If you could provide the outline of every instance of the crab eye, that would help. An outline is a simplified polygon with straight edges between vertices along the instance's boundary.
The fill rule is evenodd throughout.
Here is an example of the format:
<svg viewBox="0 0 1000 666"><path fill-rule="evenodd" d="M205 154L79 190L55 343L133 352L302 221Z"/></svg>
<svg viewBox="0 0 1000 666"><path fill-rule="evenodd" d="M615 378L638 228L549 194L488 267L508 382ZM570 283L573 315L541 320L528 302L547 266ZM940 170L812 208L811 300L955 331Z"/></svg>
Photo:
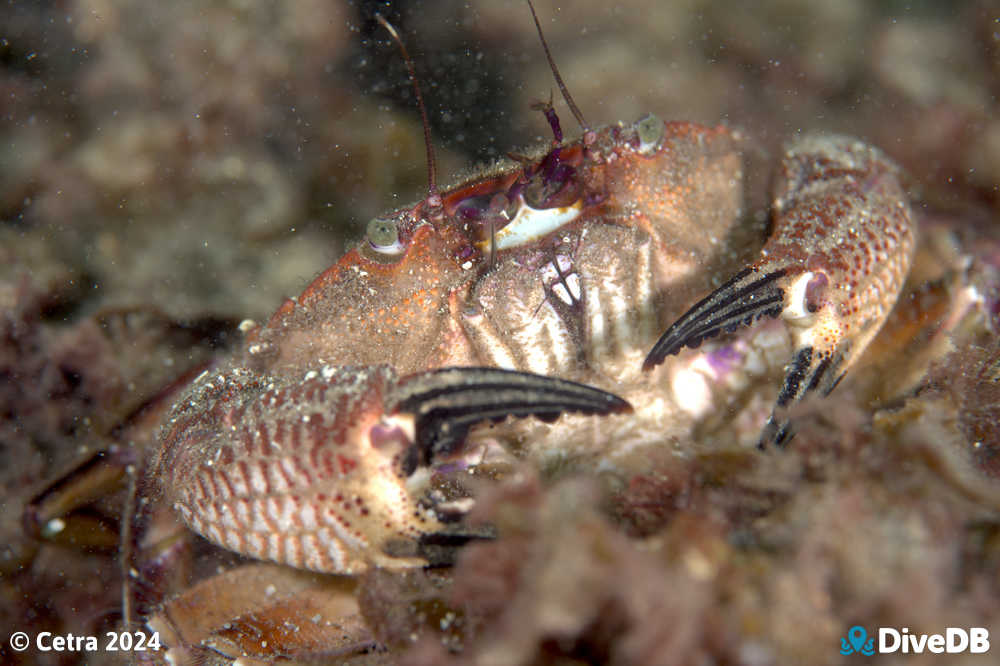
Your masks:
<svg viewBox="0 0 1000 666"><path fill-rule="evenodd" d="M663 121L653 114L647 114L636 123L636 129L639 142L638 152L642 154L650 154L659 150L664 134L664 125Z"/></svg>
<svg viewBox="0 0 1000 666"><path fill-rule="evenodd" d="M398 230L395 221L391 219L379 218L374 218L368 224L366 232L367 239L372 249L379 253L389 255L397 255L403 252L403 247L399 240Z"/></svg>

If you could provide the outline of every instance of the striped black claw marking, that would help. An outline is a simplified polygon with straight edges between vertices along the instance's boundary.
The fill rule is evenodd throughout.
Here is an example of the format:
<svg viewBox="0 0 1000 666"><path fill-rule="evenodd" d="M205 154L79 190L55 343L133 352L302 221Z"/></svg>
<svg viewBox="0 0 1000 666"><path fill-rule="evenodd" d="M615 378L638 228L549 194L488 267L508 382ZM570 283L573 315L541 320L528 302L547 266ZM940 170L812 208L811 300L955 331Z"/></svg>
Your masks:
<svg viewBox="0 0 1000 666"><path fill-rule="evenodd" d="M763 275L748 267L698 303L667 329L650 351L643 365L643 370L649 370L663 362L666 357L677 353L685 347L697 347L704 340L723 332L731 332L741 327L746 326L763 317L778 317L785 306L784 290L777 281L786 274L784 270L779 270Z"/></svg>
<svg viewBox="0 0 1000 666"><path fill-rule="evenodd" d="M786 376L780 393L777 400L777 407L786 408L792 400L800 396L805 391L799 391L802 386L802 382L810 368L813 356L813 347L805 347L798 352Z"/></svg>
<svg viewBox="0 0 1000 666"><path fill-rule="evenodd" d="M779 448L784 448L794 435L791 426L791 422L787 419L778 419L773 413L765 426L757 446L761 450L765 450L771 446L775 446Z"/></svg>
<svg viewBox="0 0 1000 666"><path fill-rule="evenodd" d="M420 457L424 463L454 450L463 440L472 426L484 422L499 422L510 416L521 418L532 416L552 422L564 413L605 414L632 411L631 404L616 395L582 384L546 376L495 368L462 367L441 369L412 375L401 380L395 391L393 413L410 413L416 417L416 437Z"/></svg>
<svg viewBox="0 0 1000 666"><path fill-rule="evenodd" d="M494 540L497 536L497 530L491 526L470 527L462 524L453 527L449 527L438 532L422 535L417 542L417 555L425 559L430 567L450 567L455 565L458 555L465 546L472 542L480 542Z"/></svg>
<svg viewBox="0 0 1000 666"><path fill-rule="evenodd" d="M817 390L822 397L828 395L844 375L836 373L843 360L843 354L839 351L831 354L819 355L815 354L813 347L806 347L799 350L786 376L777 400L776 407L764 428L757 446L762 450L771 446L784 447L795 434L788 418L780 417L778 413L812 392Z"/></svg>

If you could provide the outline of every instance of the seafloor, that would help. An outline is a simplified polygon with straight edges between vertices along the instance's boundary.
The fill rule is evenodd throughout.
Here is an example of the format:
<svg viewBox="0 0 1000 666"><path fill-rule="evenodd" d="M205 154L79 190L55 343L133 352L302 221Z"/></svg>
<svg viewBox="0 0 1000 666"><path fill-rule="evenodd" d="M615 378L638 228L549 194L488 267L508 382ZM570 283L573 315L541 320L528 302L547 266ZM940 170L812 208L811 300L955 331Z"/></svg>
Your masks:
<svg viewBox="0 0 1000 666"><path fill-rule="evenodd" d="M467 547L452 570L401 577L375 572L357 583L360 618L346 623L340 659L385 663L837 664L865 658L840 656L841 639L853 625L942 634L946 627L987 627L1000 651L1000 177L1000 3L870 1L724 3L705 0L539 3L537 8L562 75L591 124L631 121L652 110L662 118L728 124L746 131L763 154L776 154L783 139L805 129L848 132L880 146L904 167L923 239L902 312L859 369L827 401L804 406L799 434L785 453L694 457L655 469L608 496L585 478L547 484L525 470L482 502L477 517L499 527L500 539ZM79 461L110 445L143 447L154 427L137 425L136 411L186 371L238 342L237 323L265 317L361 237L367 218L422 196L425 180L423 139L404 65L371 16L379 9L401 28L423 82L443 178L550 139L548 125L532 105L555 89L526 6L518 1L397 3L239 0L194 3L141 0L10 1L0 7L0 615L2 663L111 663L123 655L13 652L6 641L12 631L94 634L116 627L122 616L117 532L125 496L72 487L69 501L81 504L67 533L45 535L23 514L30 500ZM923 653L871 656L884 664L942 663L943 656ZM947 663L994 663L995 655L946 655ZM577 130L559 99L555 102L568 134Z"/></svg>

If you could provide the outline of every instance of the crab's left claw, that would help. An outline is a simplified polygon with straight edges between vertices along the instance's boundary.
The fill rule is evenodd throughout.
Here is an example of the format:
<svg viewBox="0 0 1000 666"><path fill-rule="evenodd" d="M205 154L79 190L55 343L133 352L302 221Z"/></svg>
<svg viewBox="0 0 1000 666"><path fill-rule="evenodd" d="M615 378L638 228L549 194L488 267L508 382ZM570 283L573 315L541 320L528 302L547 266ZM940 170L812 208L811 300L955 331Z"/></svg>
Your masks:
<svg viewBox="0 0 1000 666"><path fill-rule="evenodd" d="M395 390L393 413L409 413L415 415L415 439L420 448L419 458L409 461L410 465L425 463L450 452L463 441L470 428L479 423L500 421L510 417L521 418L533 416L546 420L554 420L564 413L603 414L632 411L629 403L615 395L596 388L557 378L489 367L456 367L418 373L402 379Z"/></svg>
<svg viewBox="0 0 1000 666"><path fill-rule="evenodd" d="M592 415L631 412L633 407L622 398L594 387L552 377L488 367L463 367L422 372L402 379L396 389L398 401L393 409L394 413L412 413L415 417L415 446L410 450L418 455L409 455L404 462L404 473L411 474L419 464L427 464L451 452L462 443L471 427L479 423L501 421L509 417L520 418L532 416L551 422L567 412ZM444 526L438 530L421 535L416 542L416 554L433 566L451 566L458 553L469 541L494 538L496 530L491 526L470 526L459 524Z"/></svg>
<svg viewBox="0 0 1000 666"><path fill-rule="evenodd" d="M823 314L816 314L822 307L820 300L828 282L825 273L782 269L763 271L753 268L746 268L690 309L661 336L647 356L643 368L648 371L685 347L696 348L706 339L722 333L730 333L764 318L782 317L790 322L803 323L808 319L823 318ZM775 409L782 410L818 388L823 395L831 391L839 376L835 373L843 359L843 353L830 348L829 335L816 347L809 333L831 323L809 321L799 333L795 358L789 367ZM791 436L788 420L772 414L763 432L760 443L762 448L770 444L783 445Z"/></svg>
<svg viewBox="0 0 1000 666"><path fill-rule="evenodd" d="M667 330L654 345L644 362L643 369L650 370L664 361L667 356L676 354L682 349L688 347L696 348L706 339L724 332L728 333L764 317L778 317L785 308L785 291L781 278L786 275L783 269L764 274L747 267L711 294L696 304Z"/></svg>
<svg viewBox="0 0 1000 666"><path fill-rule="evenodd" d="M773 205L773 231L756 263L746 268L694 306L662 334L642 365L648 371L685 347L696 347L711 336L735 331L765 317L779 317L787 323L796 350L777 400L776 408L763 431L759 446L782 445L791 437L790 425L780 412L814 391L827 395L881 327L900 292L914 249L914 224L896 166L880 151L850 137L809 135L787 145Z"/></svg>

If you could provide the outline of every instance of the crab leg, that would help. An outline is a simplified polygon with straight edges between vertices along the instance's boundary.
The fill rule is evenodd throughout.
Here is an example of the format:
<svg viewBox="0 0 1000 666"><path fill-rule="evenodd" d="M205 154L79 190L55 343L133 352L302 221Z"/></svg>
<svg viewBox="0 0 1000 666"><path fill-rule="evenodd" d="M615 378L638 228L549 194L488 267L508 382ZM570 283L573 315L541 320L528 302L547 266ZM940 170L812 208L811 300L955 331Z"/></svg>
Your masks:
<svg viewBox="0 0 1000 666"><path fill-rule="evenodd" d="M914 247L914 224L895 165L878 150L852 138L834 136L806 136L787 146L774 203L774 229L757 262L737 274L672 324L649 352L643 366L647 371L686 347L697 347L706 338L735 331L765 317L783 319L791 331L796 350L771 417L762 434L760 446L785 444L791 435L788 423L779 413L813 391L828 394L882 326L901 289Z"/></svg>
<svg viewBox="0 0 1000 666"><path fill-rule="evenodd" d="M158 468L167 496L194 531L223 546L246 555L324 572L357 573L372 565L401 568L428 564L407 546L445 527L429 500L413 487L414 471L457 449L472 425L514 416L553 419L564 413L604 414L631 410L627 402L604 391L560 379L492 368L447 368L416 373L400 379L387 365L362 368L328 366L299 380L258 377L239 367L202 378L178 404L168 423Z"/></svg>

